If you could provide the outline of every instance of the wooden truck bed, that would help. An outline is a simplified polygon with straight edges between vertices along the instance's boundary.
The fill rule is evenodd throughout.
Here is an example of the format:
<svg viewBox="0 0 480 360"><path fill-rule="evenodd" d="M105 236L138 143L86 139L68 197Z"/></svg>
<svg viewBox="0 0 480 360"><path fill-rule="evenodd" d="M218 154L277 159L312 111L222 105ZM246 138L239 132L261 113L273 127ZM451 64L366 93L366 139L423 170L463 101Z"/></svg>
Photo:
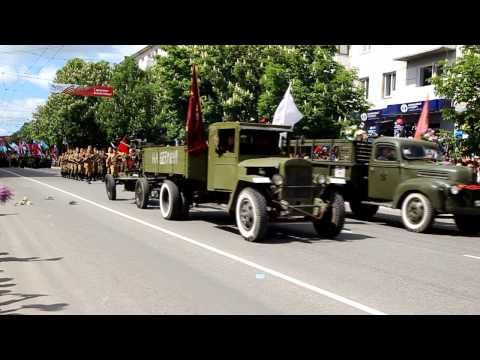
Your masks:
<svg viewBox="0 0 480 360"><path fill-rule="evenodd" d="M146 176L157 176L161 175L172 176L181 176L187 179L200 181L206 183L207 179L207 151L202 152L194 155L188 154L186 146L154 146L143 148L143 171Z"/></svg>
<svg viewBox="0 0 480 360"><path fill-rule="evenodd" d="M298 139L296 140L291 140L289 144L289 154L297 157L301 157L311 161L314 167L312 172L316 175L322 175L340 179L353 180L359 180L363 177L368 175L367 171L367 167L372 147L372 144L367 142L359 142L340 139L312 139L302 140Z"/></svg>

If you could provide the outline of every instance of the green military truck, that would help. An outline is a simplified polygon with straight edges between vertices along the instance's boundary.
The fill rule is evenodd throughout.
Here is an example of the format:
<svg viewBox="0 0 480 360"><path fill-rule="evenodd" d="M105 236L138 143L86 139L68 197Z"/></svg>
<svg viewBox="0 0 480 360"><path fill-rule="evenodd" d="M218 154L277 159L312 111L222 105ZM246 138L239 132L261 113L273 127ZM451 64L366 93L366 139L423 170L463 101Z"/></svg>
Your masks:
<svg viewBox="0 0 480 360"><path fill-rule="evenodd" d="M340 140L339 139L305 140L298 139L289 141L289 152L295 156L308 159L314 166L313 175L322 183L334 182L343 188L342 194L349 203L354 216L365 219L373 217L381 206L400 209L402 221L407 230L415 232L426 232L433 223L436 216L440 214L453 214L457 227L462 233L473 234L480 232L480 187L472 170L466 167L442 164L436 144L429 142L402 138L380 137L372 142Z"/></svg>
<svg viewBox="0 0 480 360"><path fill-rule="evenodd" d="M290 127L238 122L218 122L209 126L208 150L194 154L189 154L186 146L145 146L141 148L141 164L138 171L115 177L107 174L106 181L107 196L113 201L116 196L116 184L124 184L126 190L134 190L136 205L140 208L146 208L150 198L158 198L161 216L166 219L178 220L186 217L192 204L209 203L224 204L230 214L234 216L241 235L248 241L259 241L264 237L269 222L274 221L311 219L316 230L320 235L333 238L343 229L345 213L344 200L335 184L322 184L314 182L312 174L313 166L309 161L302 159L288 158L286 146L282 151L279 140L281 133L291 133Z"/></svg>

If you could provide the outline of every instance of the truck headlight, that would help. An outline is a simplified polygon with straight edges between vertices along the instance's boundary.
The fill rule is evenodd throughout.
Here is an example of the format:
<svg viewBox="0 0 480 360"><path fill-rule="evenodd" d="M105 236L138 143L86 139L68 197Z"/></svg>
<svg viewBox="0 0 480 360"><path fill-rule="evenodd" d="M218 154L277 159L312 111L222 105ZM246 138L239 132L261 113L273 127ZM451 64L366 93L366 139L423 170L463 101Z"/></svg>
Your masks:
<svg viewBox="0 0 480 360"><path fill-rule="evenodd" d="M282 185L284 180L282 176L280 174L277 174L273 175L272 179L272 183L277 186L278 186Z"/></svg>
<svg viewBox="0 0 480 360"><path fill-rule="evenodd" d="M326 183L326 179L324 175L320 175L318 179L318 183L320 184L324 184Z"/></svg>
<svg viewBox="0 0 480 360"><path fill-rule="evenodd" d="M450 190L451 194L456 195L460 192L460 188L454 185L450 187Z"/></svg>

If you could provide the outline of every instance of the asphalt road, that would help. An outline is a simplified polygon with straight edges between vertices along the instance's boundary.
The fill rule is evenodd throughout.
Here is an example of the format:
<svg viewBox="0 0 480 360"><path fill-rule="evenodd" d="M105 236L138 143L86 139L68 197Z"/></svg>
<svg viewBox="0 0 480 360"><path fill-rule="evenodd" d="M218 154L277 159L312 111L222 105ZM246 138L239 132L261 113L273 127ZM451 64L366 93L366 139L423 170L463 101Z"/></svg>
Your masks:
<svg viewBox="0 0 480 360"><path fill-rule="evenodd" d="M16 198L0 208L0 314L480 314L480 237L462 237L458 233L451 219L440 219L429 234L413 234L402 228L398 211L382 210L371 223L347 218L344 230L335 241L319 238L310 223L273 224L264 243L248 243L240 237L233 220L215 206L203 206L193 209L188 220L177 222L162 220L156 203L143 211L134 205L133 194L117 188L118 201L108 201L102 181L90 184L61 178L56 169L1 169L0 173L0 184L7 185L15 191ZM32 201L32 206L14 205L25 196Z"/></svg>

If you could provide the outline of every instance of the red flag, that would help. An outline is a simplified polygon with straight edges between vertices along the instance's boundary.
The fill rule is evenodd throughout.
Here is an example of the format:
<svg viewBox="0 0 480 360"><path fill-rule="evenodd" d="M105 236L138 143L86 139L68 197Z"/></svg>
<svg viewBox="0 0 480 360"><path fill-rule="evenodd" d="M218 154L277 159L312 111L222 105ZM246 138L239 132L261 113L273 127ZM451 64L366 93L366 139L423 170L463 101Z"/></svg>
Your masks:
<svg viewBox="0 0 480 360"><path fill-rule="evenodd" d="M428 95L427 98L425 102L424 103L422 111L418 122L416 128L415 139L420 140L422 135L428 130L429 124L428 116L429 110L429 104Z"/></svg>
<svg viewBox="0 0 480 360"><path fill-rule="evenodd" d="M187 142L187 147L189 154L207 149L207 145L205 140L202 116L200 98L197 76L196 67L194 64L192 67L192 81L186 122Z"/></svg>
<svg viewBox="0 0 480 360"><path fill-rule="evenodd" d="M128 153L129 151L128 138L125 136L120 142L120 144L118 146L118 151L122 153Z"/></svg>

